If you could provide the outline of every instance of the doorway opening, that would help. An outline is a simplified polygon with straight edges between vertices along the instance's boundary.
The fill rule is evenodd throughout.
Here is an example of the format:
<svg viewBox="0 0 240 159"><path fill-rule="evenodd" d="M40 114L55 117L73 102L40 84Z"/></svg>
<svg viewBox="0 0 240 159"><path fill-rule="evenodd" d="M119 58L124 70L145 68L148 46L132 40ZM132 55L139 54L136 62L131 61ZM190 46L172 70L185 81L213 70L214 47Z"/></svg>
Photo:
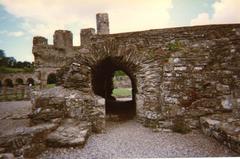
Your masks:
<svg viewBox="0 0 240 159"><path fill-rule="evenodd" d="M23 79L19 78L17 78L15 82L16 82L17 85L23 85L24 84Z"/></svg>
<svg viewBox="0 0 240 159"><path fill-rule="evenodd" d="M28 86L34 86L34 79L32 78L28 78L27 81Z"/></svg>
<svg viewBox="0 0 240 159"><path fill-rule="evenodd" d="M47 88L51 88L55 87L57 82L57 78L55 73L50 73L47 78Z"/></svg>
<svg viewBox="0 0 240 159"><path fill-rule="evenodd" d="M13 88L14 87L13 82L11 79L7 79L4 81L4 85L9 88Z"/></svg>
<svg viewBox="0 0 240 159"><path fill-rule="evenodd" d="M124 63L120 57L108 57L95 65L92 70L92 88L95 94L105 98L105 104L106 118L110 119L112 118L117 118L121 120L130 119L134 118L136 114L136 104L135 97L137 89L136 88L136 78L134 73L135 69L133 64ZM126 86L125 88L120 86L120 79L127 79L128 84L124 83Z"/></svg>

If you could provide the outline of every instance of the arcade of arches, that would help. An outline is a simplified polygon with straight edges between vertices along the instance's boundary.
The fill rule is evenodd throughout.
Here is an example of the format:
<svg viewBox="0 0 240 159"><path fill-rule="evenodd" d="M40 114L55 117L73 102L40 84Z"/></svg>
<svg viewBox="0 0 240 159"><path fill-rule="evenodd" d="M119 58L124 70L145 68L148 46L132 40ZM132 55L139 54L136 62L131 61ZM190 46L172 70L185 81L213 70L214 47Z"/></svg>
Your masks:
<svg viewBox="0 0 240 159"><path fill-rule="evenodd" d="M1 79L0 82L0 94L1 98L0 99L1 101L16 100L22 100L29 99L30 97L30 88L35 85L35 80L32 74L26 74L28 75L22 74L0 74Z"/></svg>

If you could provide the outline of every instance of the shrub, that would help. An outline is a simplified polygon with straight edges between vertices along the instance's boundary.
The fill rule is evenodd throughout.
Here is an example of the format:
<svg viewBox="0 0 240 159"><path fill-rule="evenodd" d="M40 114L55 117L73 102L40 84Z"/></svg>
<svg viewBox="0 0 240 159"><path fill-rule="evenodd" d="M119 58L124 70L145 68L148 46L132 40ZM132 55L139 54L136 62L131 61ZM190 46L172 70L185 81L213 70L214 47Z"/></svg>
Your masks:
<svg viewBox="0 0 240 159"><path fill-rule="evenodd" d="M181 50L181 46L182 47L180 42L176 41L177 42L169 43L168 45L168 49L169 51L173 51L173 52Z"/></svg>
<svg viewBox="0 0 240 159"><path fill-rule="evenodd" d="M172 128L173 132L175 132L183 134L189 133L191 130L186 124L186 123L183 117L179 116L178 116L173 120L173 124Z"/></svg>

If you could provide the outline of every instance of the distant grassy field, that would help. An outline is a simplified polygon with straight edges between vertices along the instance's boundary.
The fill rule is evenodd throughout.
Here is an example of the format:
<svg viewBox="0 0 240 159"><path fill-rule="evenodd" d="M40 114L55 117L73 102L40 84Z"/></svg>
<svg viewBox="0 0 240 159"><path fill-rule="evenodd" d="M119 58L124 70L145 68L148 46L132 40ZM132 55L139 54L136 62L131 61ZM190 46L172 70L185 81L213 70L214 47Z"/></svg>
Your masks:
<svg viewBox="0 0 240 159"><path fill-rule="evenodd" d="M132 88L116 88L115 90L114 88L112 95L116 97L131 97L132 94L131 89ZM47 88L52 88L56 86L55 84L49 84L48 83Z"/></svg>
<svg viewBox="0 0 240 159"><path fill-rule="evenodd" d="M112 95L116 97L131 97L132 93L130 88L116 88L115 90L114 88Z"/></svg>
<svg viewBox="0 0 240 159"><path fill-rule="evenodd" d="M33 68L16 68L4 67L0 67L0 72L3 73L14 73L25 72L29 72L30 73L34 71Z"/></svg>
<svg viewBox="0 0 240 159"><path fill-rule="evenodd" d="M19 93L15 94L7 95L7 99L5 96L1 95L0 96L0 101L5 101L9 100L7 101L16 100L20 100L24 99L24 95L22 93Z"/></svg>

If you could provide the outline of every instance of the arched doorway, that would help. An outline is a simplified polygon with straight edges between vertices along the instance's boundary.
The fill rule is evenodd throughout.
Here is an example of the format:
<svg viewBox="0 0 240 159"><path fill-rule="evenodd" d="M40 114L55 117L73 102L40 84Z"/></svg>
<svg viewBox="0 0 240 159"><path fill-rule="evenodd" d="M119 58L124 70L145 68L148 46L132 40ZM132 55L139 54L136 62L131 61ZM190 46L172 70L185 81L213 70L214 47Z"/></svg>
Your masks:
<svg viewBox="0 0 240 159"><path fill-rule="evenodd" d="M4 82L4 86L12 88L14 87L13 83L11 79L5 79Z"/></svg>
<svg viewBox="0 0 240 159"><path fill-rule="evenodd" d="M2 81L0 79L0 94L2 94Z"/></svg>
<svg viewBox="0 0 240 159"><path fill-rule="evenodd" d="M121 59L123 59L120 57L109 57L97 63L92 69L92 88L95 94L105 98L105 102L106 116L110 116L111 117L113 115L117 116L122 119L127 119L134 118L136 114L136 100L135 98L137 90L136 85L135 69L134 65L124 63ZM115 74L120 71L126 74L130 79L132 88L128 88L132 90L130 94L132 98L126 101L122 101L117 99L114 95L114 82L113 82Z"/></svg>
<svg viewBox="0 0 240 159"><path fill-rule="evenodd" d="M50 73L47 78L47 88L50 88L55 87L57 81L56 74L54 73Z"/></svg>
<svg viewBox="0 0 240 159"><path fill-rule="evenodd" d="M19 78L17 78L15 82L16 82L17 85L23 85L24 84L23 79Z"/></svg>
<svg viewBox="0 0 240 159"><path fill-rule="evenodd" d="M28 78L27 81L28 87L30 85L34 86L35 82L34 84L34 79L30 78Z"/></svg>

